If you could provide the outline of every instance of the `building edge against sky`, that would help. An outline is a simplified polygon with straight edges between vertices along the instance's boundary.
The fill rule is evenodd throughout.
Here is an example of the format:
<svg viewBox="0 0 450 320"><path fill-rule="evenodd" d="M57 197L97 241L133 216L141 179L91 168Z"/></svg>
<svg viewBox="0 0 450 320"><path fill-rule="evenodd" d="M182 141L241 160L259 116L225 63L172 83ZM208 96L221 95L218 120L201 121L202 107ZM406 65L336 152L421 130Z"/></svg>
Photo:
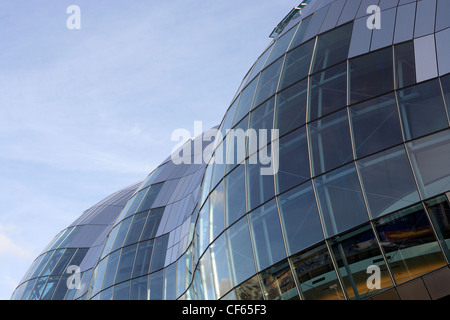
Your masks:
<svg viewBox="0 0 450 320"><path fill-rule="evenodd" d="M203 141L201 155L194 149L189 158L193 164L175 165L169 156L144 182L119 191L85 212L78 220L60 233L35 261L14 292L12 299L130 299L134 300L215 299L437 299L450 294L450 167L450 63L448 59L450 48L450 2L445 0L312 0L299 13L291 15L246 75L218 129L226 136L227 129L279 129L279 171L272 176L259 175L261 165L250 163L251 151L243 162L234 161L226 139L208 145ZM371 18L366 9L371 5L379 5L382 29L368 29L367 21ZM69 289L69 265L80 266L79 288ZM370 286L368 270L379 270L378 286ZM214 162L219 150L225 150L226 163ZM209 163L195 164L204 153L212 155ZM269 144L258 146L257 154L272 150Z"/></svg>

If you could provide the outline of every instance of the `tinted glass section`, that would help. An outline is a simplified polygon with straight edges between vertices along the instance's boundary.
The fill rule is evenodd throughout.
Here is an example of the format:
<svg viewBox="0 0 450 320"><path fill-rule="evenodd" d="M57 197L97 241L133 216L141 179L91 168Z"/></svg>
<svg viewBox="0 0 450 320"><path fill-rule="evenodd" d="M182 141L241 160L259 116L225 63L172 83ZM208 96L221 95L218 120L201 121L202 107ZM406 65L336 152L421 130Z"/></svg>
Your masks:
<svg viewBox="0 0 450 320"><path fill-rule="evenodd" d="M238 165L225 179L225 195L226 217L226 226L229 226L242 216L245 212L246 208L246 201L245 196L246 192L245 185L245 165Z"/></svg>
<svg viewBox="0 0 450 320"><path fill-rule="evenodd" d="M109 257L107 264L105 275L103 280L102 289L108 288L109 286L113 285L116 275L117 267L120 257L121 250L112 253Z"/></svg>
<svg viewBox="0 0 450 320"><path fill-rule="evenodd" d="M136 252L136 246L138 245L134 245L123 248L118 265L118 269L116 277L116 283L124 281L129 279L131 275L133 269L133 265Z"/></svg>
<svg viewBox="0 0 450 320"><path fill-rule="evenodd" d="M296 47L301 44L305 34L308 29L312 16L312 15L304 19L300 22L300 26L299 26L297 31L292 41L290 48L292 49Z"/></svg>
<svg viewBox="0 0 450 320"><path fill-rule="evenodd" d="M263 300L263 297L258 276L254 276L254 277L249 279L245 282L235 288L236 299L239 300Z"/></svg>
<svg viewBox="0 0 450 320"><path fill-rule="evenodd" d="M289 52L286 56L285 63L282 74L280 82L280 89L286 88L288 86L304 78L308 75L315 42L315 40L310 40L297 48Z"/></svg>
<svg viewBox="0 0 450 320"><path fill-rule="evenodd" d="M239 122L245 115L247 115L251 108L252 107L254 95L257 83L258 83L258 78L255 78L242 92L240 98L239 103L237 107L235 116L233 122L233 126Z"/></svg>
<svg viewBox="0 0 450 320"><path fill-rule="evenodd" d="M288 262L286 260L264 271L260 274L264 295L268 300L298 300L299 298L298 294L292 273Z"/></svg>
<svg viewBox="0 0 450 320"><path fill-rule="evenodd" d="M155 243L152 257L151 264L150 272L153 272L158 270L164 267L164 265L166 257L169 234L165 235L155 239Z"/></svg>
<svg viewBox="0 0 450 320"><path fill-rule="evenodd" d="M227 246L226 239L225 235L222 235L212 244L211 249L211 264L213 272L215 290L218 297L219 298L226 294L232 287L232 283L231 272L229 262Z"/></svg>
<svg viewBox="0 0 450 320"><path fill-rule="evenodd" d="M274 94L277 88L282 65L284 59L281 58L265 69L261 74L257 91L256 93L254 106L257 106L264 101Z"/></svg>
<svg viewBox="0 0 450 320"><path fill-rule="evenodd" d="M450 257L450 207L449 202L446 196L442 195L434 199L425 202L426 207L434 226L436 230L437 235L441 245L442 246L447 257Z"/></svg>
<svg viewBox="0 0 450 320"><path fill-rule="evenodd" d="M414 48L414 43L411 41L403 44L397 45L394 47L395 61L396 83L396 88L402 88L410 85L415 84L416 80L415 59Z"/></svg>
<svg viewBox="0 0 450 320"><path fill-rule="evenodd" d="M274 47L269 58L266 65L269 65L278 58L286 52L289 46L297 28L298 27L293 27L278 39L274 46Z"/></svg>
<svg viewBox="0 0 450 320"><path fill-rule="evenodd" d="M131 288L131 292L130 299L133 300L146 300L149 298L148 295L148 288L147 290L148 282L148 278L149 277L146 276L142 277L131 280L131 285L130 283Z"/></svg>

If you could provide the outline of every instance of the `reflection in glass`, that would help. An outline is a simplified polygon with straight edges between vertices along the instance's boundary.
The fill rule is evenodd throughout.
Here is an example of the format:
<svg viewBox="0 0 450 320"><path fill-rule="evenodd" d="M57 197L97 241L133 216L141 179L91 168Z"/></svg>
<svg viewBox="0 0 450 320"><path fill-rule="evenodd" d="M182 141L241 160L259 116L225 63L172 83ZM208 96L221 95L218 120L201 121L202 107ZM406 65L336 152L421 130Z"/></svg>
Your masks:
<svg viewBox="0 0 450 320"><path fill-rule="evenodd" d="M226 240L225 233L212 244L211 249L211 257L213 274L214 280L214 284L216 291L217 297L219 298L226 294L232 287L231 271L230 270L228 253Z"/></svg>
<svg viewBox="0 0 450 320"><path fill-rule="evenodd" d="M260 273L263 291L266 300L298 300L299 298L298 293L291 270L289 264L287 260L279 263Z"/></svg>
<svg viewBox="0 0 450 320"><path fill-rule="evenodd" d="M149 282L150 300L162 300L163 294L163 271L165 270L160 270L160 271L153 273L149 275Z"/></svg>
<svg viewBox="0 0 450 320"><path fill-rule="evenodd" d="M305 43L293 50L289 52L286 56L285 62L280 82L280 90L285 88L304 78L308 75L310 67L311 59L314 50L315 38Z"/></svg>
<svg viewBox="0 0 450 320"><path fill-rule="evenodd" d="M118 266L118 269L116 277L116 283L121 282L130 278L132 272L134 260L135 257L137 244L123 248Z"/></svg>
<svg viewBox="0 0 450 320"><path fill-rule="evenodd" d="M429 200L425 202L426 207L434 226L440 243L444 250L444 252L450 259L450 207L448 199L445 195L441 195L436 198Z"/></svg>
<svg viewBox="0 0 450 320"><path fill-rule="evenodd" d="M153 248L153 240L149 240L151 241L145 241L138 244L138 247L133 269L132 277L138 277L144 275L148 273L152 254Z"/></svg>
<svg viewBox="0 0 450 320"><path fill-rule="evenodd" d="M119 284L114 287L114 300L129 300L130 290L130 281L126 281L126 282ZM102 299L103 301L103 296Z"/></svg>
<svg viewBox="0 0 450 320"><path fill-rule="evenodd" d="M236 298L238 300L263 300L263 296L258 278L258 276L256 275L235 288Z"/></svg>

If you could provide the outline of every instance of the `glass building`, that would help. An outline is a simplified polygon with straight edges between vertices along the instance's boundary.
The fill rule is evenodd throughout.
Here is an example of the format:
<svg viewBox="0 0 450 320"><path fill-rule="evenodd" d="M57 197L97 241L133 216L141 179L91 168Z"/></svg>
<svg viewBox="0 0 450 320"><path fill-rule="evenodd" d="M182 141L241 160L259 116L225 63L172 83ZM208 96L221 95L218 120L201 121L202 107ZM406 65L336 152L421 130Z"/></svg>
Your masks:
<svg viewBox="0 0 450 320"><path fill-rule="evenodd" d="M151 173L144 182L120 191L84 213L80 219L59 234L35 261L13 294L12 299L172 300L177 299L207 300L222 299L242 300L279 299L319 300L326 299L438 299L450 294L450 59L450 0L312 0L304 2L288 14L274 31L270 43L245 76L218 129L224 137L208 144L200 137L188 142L177 164L171 156ZM244 157L238 160L230 129L278 129L278 138L258 141L256 149L249 135L243 137L247 147ZM277 170L271 175L260 175L265 165L252 159L273 154L275 142L278 147ZM80 266L81 286L69 290L67 268L71 265ZM367 10L372 4L380 8L381 30L373 27L378 14Z"/></svg>

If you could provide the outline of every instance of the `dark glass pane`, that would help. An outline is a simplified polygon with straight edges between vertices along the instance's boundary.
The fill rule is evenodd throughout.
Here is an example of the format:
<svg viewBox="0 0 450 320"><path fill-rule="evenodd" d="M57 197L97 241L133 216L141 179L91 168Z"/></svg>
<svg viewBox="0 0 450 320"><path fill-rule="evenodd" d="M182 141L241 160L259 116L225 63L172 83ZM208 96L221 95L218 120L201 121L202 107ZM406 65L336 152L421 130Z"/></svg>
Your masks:
<svg viewBox="0 0 450 320"><path fill-rule="evenodd" d="M297 31L293 39L290 47L291 49L295 48L299 45L301 44L305 34L308 29L312 16L311 14L310 16L300 22L300 26L299 26Z"/></svg>
<svg viewBox="0 0 450 320"><path fill-rule="evenodd" d="M67 249L61 257L56 265L52 270L52 274L56 275L60 275L67 272L67 268L76 251L76 249Z"/></svg>
<svg viewBox="0 0 450 320"><path fill-rule="evenodd" d="M224 193L223 183L220 183L217 187L211 194L209 198L210 206L210 216L211 236L212 236L211 240L215 239L223 230L225 221L224 212L225 205L224 200L225 200Z"/></svg>
<svg viewBox="0 0 450 320"><path fill-rule="evenodd" d="M312 76L310 78L309 120L311 121L337 110L346 106L347 100L347 64L342 64Z"/></svg>
<svg viewBox="0 0 450 320"><path fill-rule="evenodd" d="M317 42L315 55L312 69L312 73L325 69L347 59L349 51L350 42L352 34L353 24L349 23L319 36Z"/></svg>
<svg viewBox="0 0 450 320"><path fill-rule="evenodd" d="M151 263L150 272L153 272L158 270L164 267L166 257L167 249L167 245L169 237L169 234L167 234L162 236L155 239L155 241L153 253Z"/></svg>
<svg viewBox="0 0 450 320"><path fill-rule="evenodd" d="M255 97L255 101L253 106L257 106L264 101L274 94L278 86L279 78L282 66L284 60L285 59L281 58L268 67L262 71L259 82Z"/></svg>
<svg viewBox="0 0 450 320"><path fill-rule="evenodd" d="M368 205L372 218L376 218L389 213L414 204L420 200L416 185L408 159L403 145L361 160L357 163Z"/></svg>
<svg viewBox="0 0 450 320"><path fill-rule="evenodd" d="M42 271L39 275L41 277L50 275L53 269L56 265L63 254L66 250L64 249L59 249L54 251L53 252L53 253L49 259L48 260L45 266Z"/></svg>
<svg viewBox="0 0 450 320"><path fill-rule="evenodd" d="M347 295L351 299L364 299L380 290L393 286L391 279L375 237L371 227L368 225L345 235L340 236L331 241L331 247L335 257L341 279L342 278ZM368 271L370 266L376 266L380 268L379 288L374 287L370 288L368 285L369 272Z"/></svg>
<svg viewBox="0 0 450 320"><path fill-rule="evenodd" d="M226 227L232 224L244 214L246 210L245 187L245 165L238 165L235 170L230 173L225 179L225 195L226 217Z"/></svg>
<svg viewBox="0 0 450 320"><path fill-rule="evenodd" d="M287 260L286 260L262 272L260 275L262 282L263 289L264 295L267 300L298 300L299 298L298 293L291 270L289 264Z"/></svg>
<svg viewBox="0 0 450 320"><path fill-rule="evenodd" d="M129 228L133 218L131 217L124 220L120 223L120 228L115 239L115 241L111 251L114 251L122 247L125 239L127 236Z"/></svg>
<svg viewBox="0 0 450 320"><path fill-rule="evenodd" d="M315 184L320 208L322 215L326 233L331 236L344 231L368 221L368 214L365 205L360 185L354 164L353 163L321 176L315 179Z"/></svg>
<svg viewBox="0 0 450 320"><path fill-rule="evenodd" d="M135 213L147 191L147 189L144 189L137 193L137 195L135 196L133 201L126 214L124 218L126 218L134 214Z"/></svg>
<svg viewBox="0 0 450 320"><path fill-rule="evenodd" d="M445 265L444 258L434 235L430 224L422 205L421 204L384 217L376 222L376 229L392 272L397 283L399 284Z"/></svg>
<svg viewBox="0 0 450 320"><path fill-rule="evenodd" d="M448 114L450 114L450 74L446 76L441 78L440 77L441 81L442 87L446 104Z"/></svg>
<svg viewBox="0 0 450 320"><path fill-rule="evenodd" d="M145 223L149 214L149 212L144 212L134 216L128 235L125 241L124 246L134 243L138 242L141 236L142 231L145 225Z"/></svg>
<svg viewBox="0 0 450 320"><path fill-rule="evenodd" d="M132 276L133 278L141 276L146 274L149 272L149 268L153 250L153 240L149 241L147 241L139 243L136 256L136 260L134 264Z"/></svg>
<svg viewBox="0 0 450 320"><path fill-rule="evenodd" d="M161 183L153 185L148 189L148 191L142 201L142 202L137 211L138 212L146 211L150 209L164 184L165 183Z"/></svg>
<svg viewBox="0 0 450 320"><path fill-rule="evenodd" d="M312 123L308 126L309 130L311 144L310 149L312 160L313 169L312 171L314 176L330 170L345 163L353 160L353 154L348 119L347 110L343 110Z"/></svg>
<svg viewBox="0 0 450 320"><path fill-rule="evenodd" d="M305 124L306 122L307 90L308 82L306 79L278 93L277 98L277 104L275 112L275 123L274 128L279 130L279 135L281 136L288 132Z"/></svg>
<svg viewBox="0 0 450 320"><path fill-rule="evenodd" d="M258 271L262 270L270 266L286 257L286 255L278 212L276 201L272 199L272 201L258 208L249 214L250 226L251 226L253 242L258 269Z"/></svg>
<svg viewBox="0 0 450 320"><path fill-rule="evenodd" d="M54 291L52 298L52 300L64 300L68 290L67 283L67 282L69 275L67 274L68 275L63 275L60 279Z"/></svg>
<svg viewBox="0 0 450 320"><path fill-rule="evenodd" d="M130 300L136 301L137 300L146 300L148 299L147 286L148 278L149 277L146 276L142 277L131 280L131 291Z"/></svg>
<svg viewBox="0 0 450 320"><path fill-rule="evenodd" d="M278 39L274 46L274 47L268 60L267 61L266 65L270 65L271 63L277 59L287 51L295 32L297 28L298 27L293 27Z"/></svg>
<svg viewBox="0 0 450 320"><path fill-rule="evenodd" d="M154 238L158 229L164 212L164 208L158 208L150 211L143 230L141 236L140 241L142 241Z"/></svg>
<svg viewBox="0 0 450 320"><path fill-rule="evenodd" d="M311 183L307 183L277 197L280 208L280 213L288 252L288 256L315 244L324 239L318 210L314 194Z"/></svg>
<svg viewBox="0 0 450 320"><path fill-rule="evenodd" d="M122 251L118 266L118 269L115 282L117 283L130 279L132 273L134 260L135 260L135 257L137 245L136 243L135 245L129 246L122 249Z"/></svg>
<svg viewBox="0 0 450 320"><path fill-rule="evenodd" d="M406 140L410 140L445 128L449 126L448 125L442 94L438 80L434 80L401 90L397 94L404 131Z"/></svg>
<svg viewBox="0 0 450 320"><path fill-rule="evenodd" d="M114 296L113 300L129 300L130 290L130 281L128 281L123 283L122 283L115 286L114 289ZM103 301L103 296L102 299Z"/></svg>
<svg viewBox="0 0 450 320"><path fill-rule="evenodd" d="M394 93L388 95L355 105L349 108L356 155L359 158L371 154L398 144L403 141L397 106Z"/></svg>
<svg viewBox="0 0 450 320"><path fill-rule="evenodd" d="M436 230L437 235L441 245L443 247L444 251L448 258L450 257L450 207L449 202L446 196L443 195L436 198L426 201L425 203L428 213L430 214L431 220Z"/></svg>
<svg viewBox="0 0 450 320"><path fill-rule="evenodd" d="M396 85L396 88L402 88L414 84L416 81L415 58L414 49L414 45L413 40L400 45L396 45L394 49L395 57Z"/></svg>
<svg viewBox="0 0 450 320"><path fill-rule="evenodd" d="M163 270L160 271L150 274L149 277L150 299L151 300L162 300L163 296Z"/></svg>
<svg viewBox="0 0 450 320"><path fill-rule="evenodd" d="M350 91L350 103L352 104L393 90L394 88L393 63L392 50L391 48L387 48L358 57L350 60L349 64L350 66L350 83L349 87Z"/></svg>
<svg viewBox="0 0 450 320"><path fill-rule="evenodd" d="M248 225L246 216L239 221L227 230L227 235L231 267L234 283L234 285L238 285L256 273L250 236Z"/></svg>
<svg viewBox="0 0 450 320"><path fill-rule="evenodd" d="M51 300L57 285L61 277L59 276L50 276L43 290L41 295L40 300Z"/></svg>
<svg viewBox="0 0 450 320"><path fill-rule="evenodd" d="M260 148L264 146L258 145L259 135L262 134L260 130L267 130L267 134L270 134L273 127L274 109L274 105L275 99L271 97L271 99L252 111L250 115L250 123L249 127L250 129L248 136L248 147L247 145L248 155L249 155L255 152ZM244 159L239 157L235 159L234 164L241 163ZM233 154L237 155L239 151L237 149ZM254 131L254 134L250 134L251 131ZM246 132L246 127L242 129ZM271 139L267 139L268 141Z"/></svg>
<svg viewBox="0 0 450 320"><path fill-rule="evenodd" d="M258 83L258 78L256 78L243 90L240 96L240 99L237 108L232 127L240 121L243 117L247 115L251 108L252 107L254 95L257 83Z"/></svg>
<svg viewBox="0 0 450 320"><path fill-rule="evenodd" d="M249 279L245 282L235 288L236 295L236 299L239 300L247 300L251 301L258 300L263 300L263 296L261 291L260 284L258 278L258 276L254 276L254 277Z"/></svg>
<svg viewBox="0 0 450 320"><path fill-rule="evenodd" d="M284 67L280 82L280 90L285 88L304 78L308 75L315 42L315 39L314 39L307 42L293 50L289 52L286 56Z"/></svg>
<svg viewBox="0 0 450 320"><path fill-rule="evenodd" d="M345 300L345 298L340 285L338 281L336 272L333 266L331 258L326 245L322 245L303 253L299 254L292 257L292 261L294 268L294 273L298 280L299 288L305 300Z"/></svg>
<svg viewBox="0 0 450 320"><path fill-rule="evenodd" d="M277 194L281 193L309 179L310 179L310 169L306 128L303 127L283 137L279 141L279 165L276 177Z"/></svg>

